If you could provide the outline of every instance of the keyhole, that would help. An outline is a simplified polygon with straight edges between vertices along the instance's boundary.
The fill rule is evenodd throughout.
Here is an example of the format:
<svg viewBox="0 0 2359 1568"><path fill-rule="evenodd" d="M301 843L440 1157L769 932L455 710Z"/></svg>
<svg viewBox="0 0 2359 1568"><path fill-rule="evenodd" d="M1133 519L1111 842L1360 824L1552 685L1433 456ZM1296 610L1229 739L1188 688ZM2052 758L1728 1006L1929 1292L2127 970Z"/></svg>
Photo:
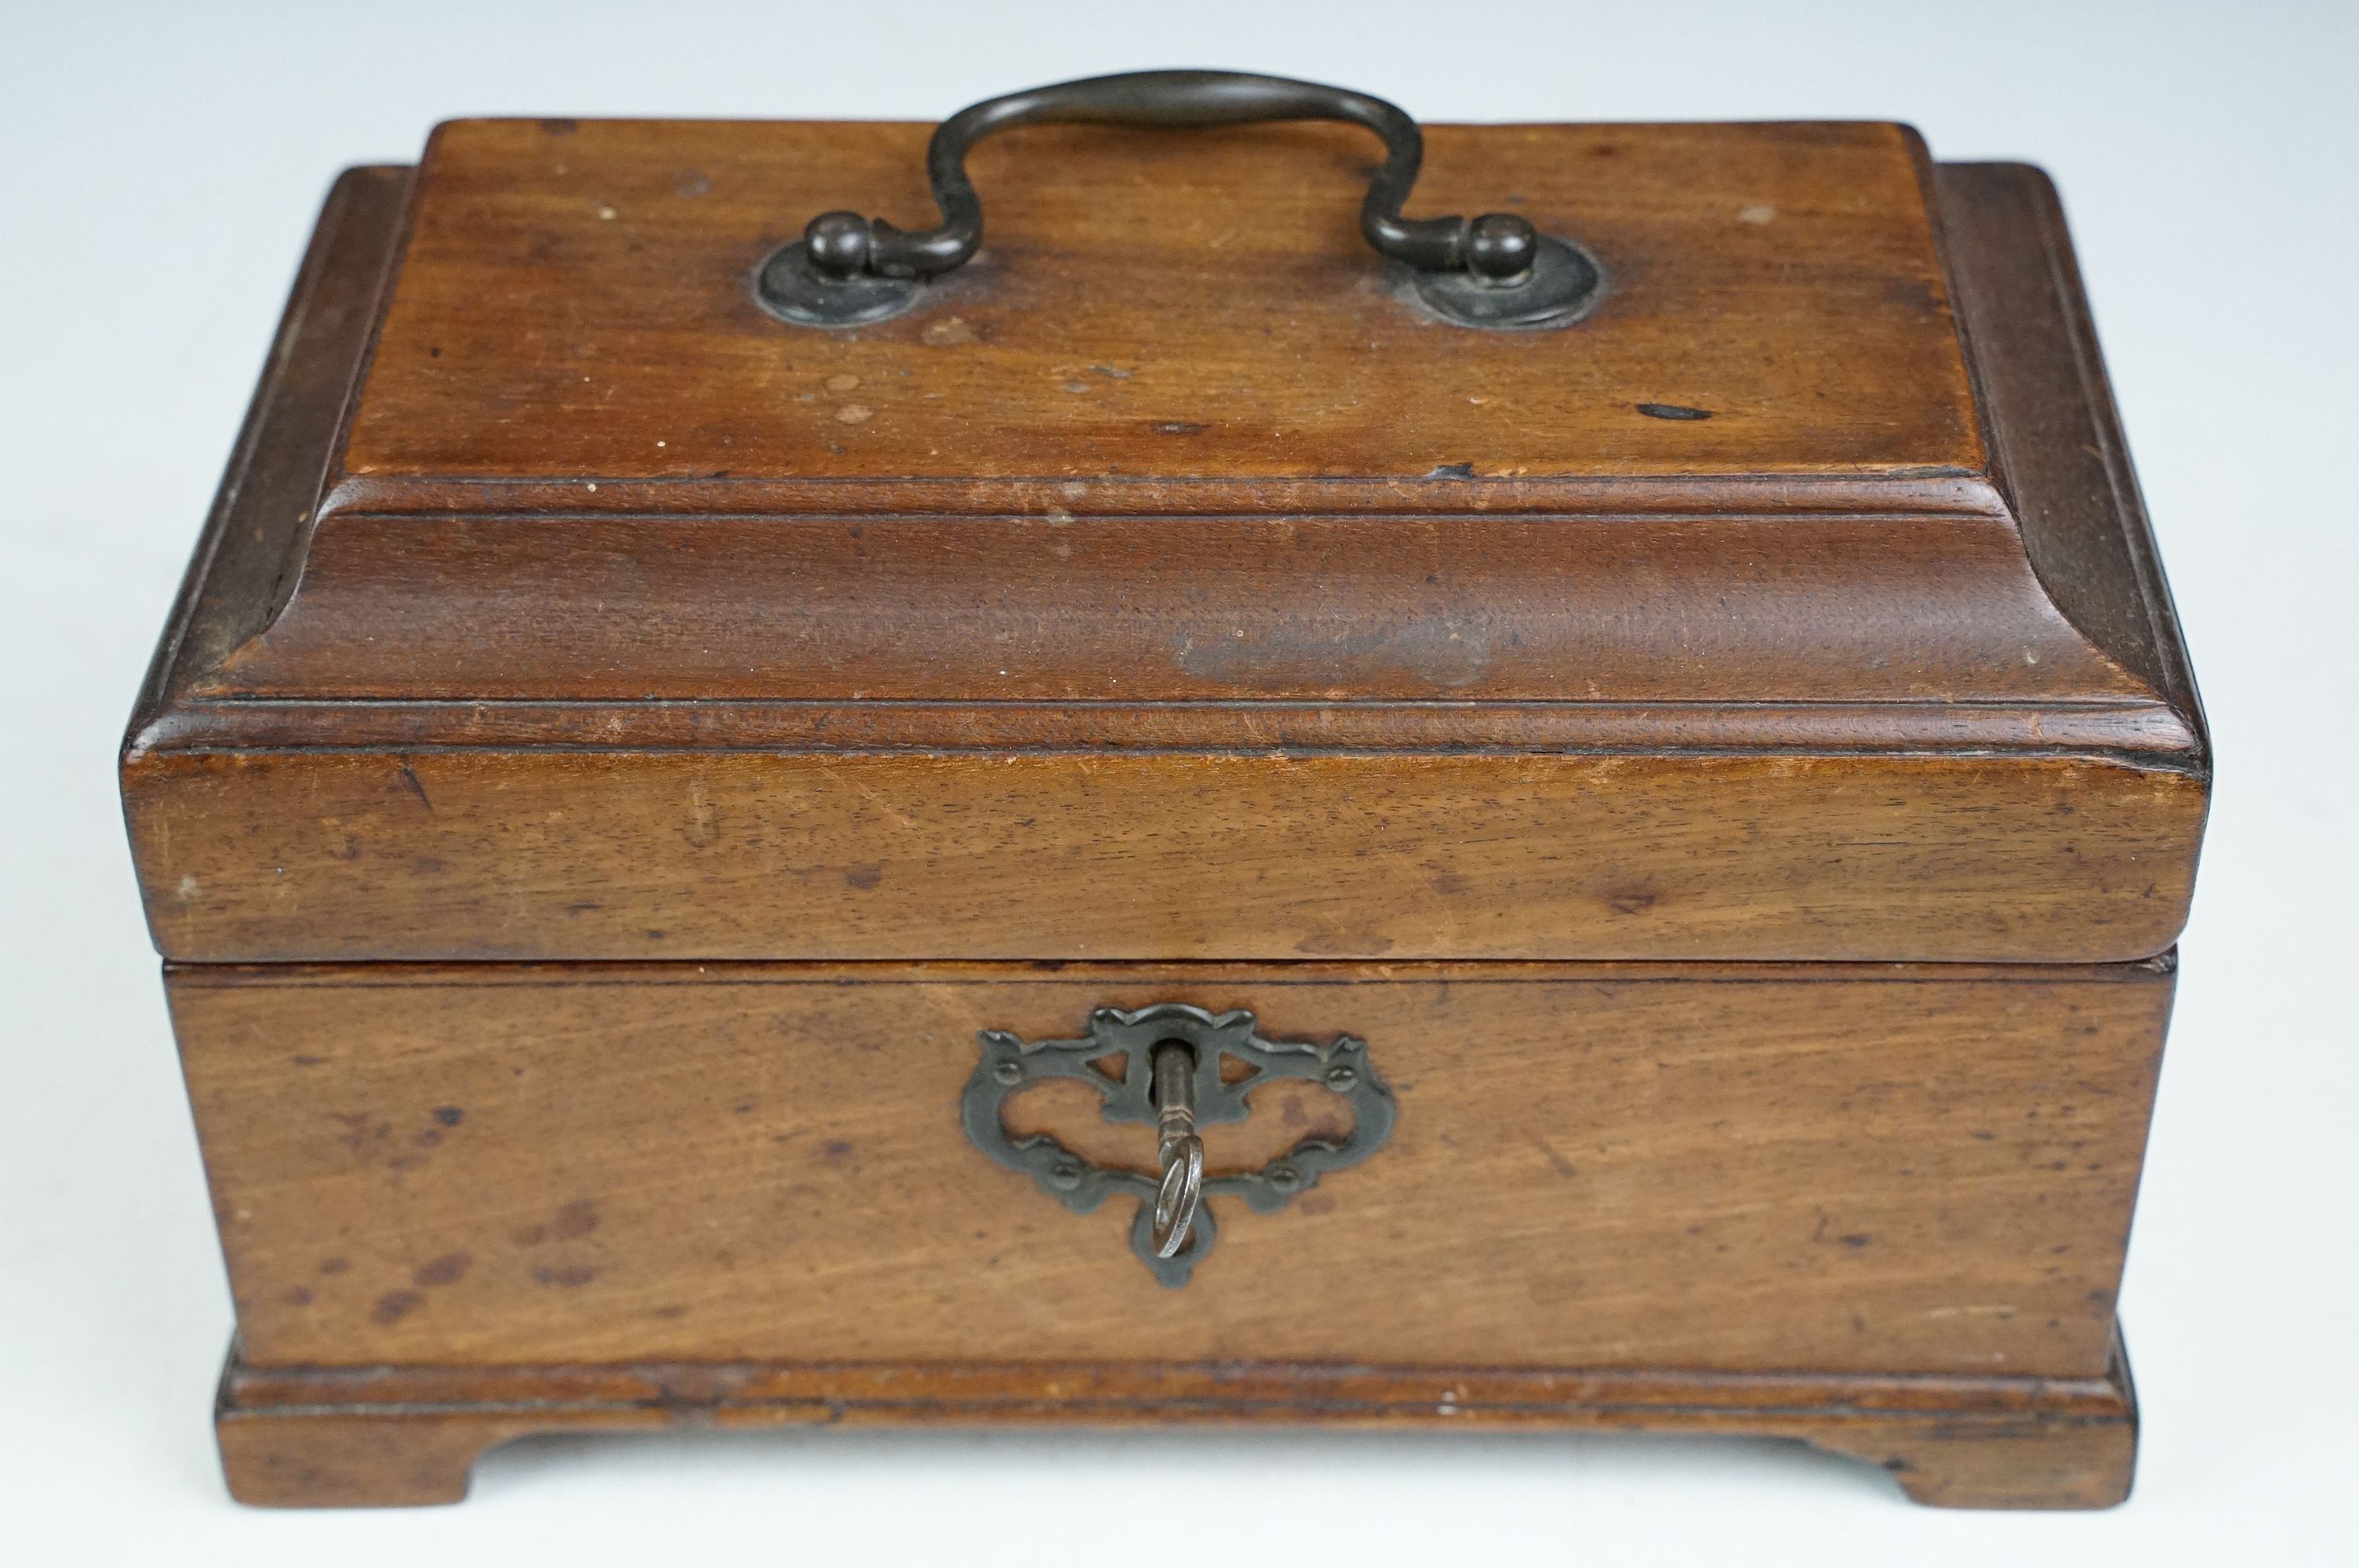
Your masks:
<svg viewBox="0 0 2359 1568"><path fill-rule="evenodd" d="M1169 1039L1158 1042L1150 1048L1150 1102L1159 1112L1177 1106L1183 1106L1193 1115L1193 1076L1196 1062L1193 1047L1184 1040Z"/></svg>

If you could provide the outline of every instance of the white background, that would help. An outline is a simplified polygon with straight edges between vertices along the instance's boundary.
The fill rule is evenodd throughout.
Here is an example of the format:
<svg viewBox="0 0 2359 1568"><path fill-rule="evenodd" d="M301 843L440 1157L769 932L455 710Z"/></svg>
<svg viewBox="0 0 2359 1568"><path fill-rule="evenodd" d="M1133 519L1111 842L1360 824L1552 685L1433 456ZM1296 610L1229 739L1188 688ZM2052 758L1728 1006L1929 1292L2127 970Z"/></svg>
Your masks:
<svg viewBox="0 0 2359 1568"><path fill-rule="evenodd" d="M2359 253L2359 8L2344 5L1664 4L1065 4L833 0L829 5L543 4L134 5L0 0L0 1538L20 1563L779 1562L1672 1563L2356 1563L2354 1192L2354 681ZM236 427L320 197L342 165L410 160L432 121L466 113L933 119L995 92L1101 70L1183 63L1258 69L1363 86L1431 119L1902 118L1947 158L2034 158L2058 177L2216 734L2219 783L2123 1304L2147 1420L2136 1496L2103 1515L1957 1515L1909 1508L1875 1469L1766 1442L1582 1438L807 1433L539 1441L494 1454L464 1508L399 1513L264 1513L230 1505L216 1473L206 1413L231 1320L211 1221L114 802L114 744Z"/></svg>

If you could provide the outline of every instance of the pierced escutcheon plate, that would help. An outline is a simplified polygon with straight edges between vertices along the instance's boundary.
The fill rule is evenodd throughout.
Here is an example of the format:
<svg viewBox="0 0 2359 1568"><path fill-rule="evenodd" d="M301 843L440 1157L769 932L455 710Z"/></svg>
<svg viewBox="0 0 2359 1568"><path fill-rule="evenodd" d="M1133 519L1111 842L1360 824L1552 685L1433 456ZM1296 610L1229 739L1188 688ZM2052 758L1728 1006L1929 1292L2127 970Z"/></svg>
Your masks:
<svg viewBox="0 0 2359 1568"><path fill-rule="evenodd" d="M1243 1121L1248 1116L1247 1094L1281 1078L1317 1080L1347 1100L1353 1114L1353 1130L1340 1142L1309 1138L1256 1172L1206 1176L1202 1195L1237 1197L1256 1212L1275 1212L1327 1173L1361 1162L1385 1143L1395 1123L1396 1103L1368 1062L1365 1043L1344 1034L1327 1044L1262 1040L1251 1011L1212 1012L1185 1003L1160 1003L1138 1010L1096 1009L1083 1038L1027 1042L1003 1030L981 1032L982 1054L963 1093L961 1116L969 1139L995 1162L1030 1175L1041 1189L1077 1213L1093 1213L1110 1195L1127 1194L1139 1201L1131 1236L1133 1250L1166 1287L1185 1286L1218 1234L1209 1200L1201 1206L1186 1248L1169 1260L1155 1256L1152 1212L1158 1179L1141 1172L1094 1165L1048 1135L1012 1139L1001 1120L1004 1102L1025 1085L1058 1077L1088 1083L1103 1096L1102 1114L1109 1122L1156 1125L1150 1059L1156 1044L1176 1039L1194 1051L1195 1118L1200 1124ZM1224 1082L1223 1056L1234 1057L1256 1070L1239 1082ZM1111 1055L1122 1058L1125 1069L1117 1080L1092 1065Z"/></svg>

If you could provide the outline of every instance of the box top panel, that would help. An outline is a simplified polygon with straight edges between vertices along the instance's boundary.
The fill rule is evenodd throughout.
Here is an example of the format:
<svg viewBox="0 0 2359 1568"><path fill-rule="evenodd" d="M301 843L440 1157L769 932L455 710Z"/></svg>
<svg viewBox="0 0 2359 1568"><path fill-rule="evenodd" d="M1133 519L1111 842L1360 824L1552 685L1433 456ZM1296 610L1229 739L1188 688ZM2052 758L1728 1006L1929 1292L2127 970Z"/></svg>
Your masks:
<svg viewBox="0 0 2359 1568"><path fill-rule="evenodd" d="M408 244L330 490L327 509L395 512L559 507L585 512L1156 512L1556 509L1995 510L1985 448L1942 265L1922 143L1906 127L1880 124L1431 126L1411 215L1509 211L1590 249L1608 276L1591 316L1559 330L1480 331L1440 322L1412 300L1406 271L1363 243L1355 221L1379 144L1356 126L1284 124L1167 133L1044 125L986 139L969 160L986 213L984 251L897 319L851 330L794 327L764 312L750 284L760 263L819 211L846 208L921 228L936 216L925 177L926 124L494 120L442 126L423 164Z"/></svg>

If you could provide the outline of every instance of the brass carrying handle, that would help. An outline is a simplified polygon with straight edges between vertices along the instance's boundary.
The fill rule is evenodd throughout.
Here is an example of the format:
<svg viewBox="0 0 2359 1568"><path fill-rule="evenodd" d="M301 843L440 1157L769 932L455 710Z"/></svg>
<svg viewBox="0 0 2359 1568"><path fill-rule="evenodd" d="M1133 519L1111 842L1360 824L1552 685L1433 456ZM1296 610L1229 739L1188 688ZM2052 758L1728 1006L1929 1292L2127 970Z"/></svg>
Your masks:
<svg viewBox="0 0 2359 1568"><path fill-rule="evenodd" d="M1310 120L1353 122L1376 132L1386 150L1361 206L1361 231L1373 249L1409 267L1420 296L1436 314L1461 326L1525 328L1562 325L1586 311L1603 281L1595 262L1575 244L1540 232L1527 219L1508 212L1411 220L1401 214L1420 168L1424 141L1415 119L1385 99L1339 87L1248 73L1204 70L1158 70L1103 76L1037 88L977 103L940 124L929 143L926 166L941 222L915 232L850 211L827 211L810 219L800 240L771 255L756 276L756 295L766 308L783 319L808 326L852 326L886 319L917 303L924 281L962 266L979 248L983 232L982 201L964 168L968 151L982 138L1003 129L1039 124L1086 124L1171 128Z"/></svg>

